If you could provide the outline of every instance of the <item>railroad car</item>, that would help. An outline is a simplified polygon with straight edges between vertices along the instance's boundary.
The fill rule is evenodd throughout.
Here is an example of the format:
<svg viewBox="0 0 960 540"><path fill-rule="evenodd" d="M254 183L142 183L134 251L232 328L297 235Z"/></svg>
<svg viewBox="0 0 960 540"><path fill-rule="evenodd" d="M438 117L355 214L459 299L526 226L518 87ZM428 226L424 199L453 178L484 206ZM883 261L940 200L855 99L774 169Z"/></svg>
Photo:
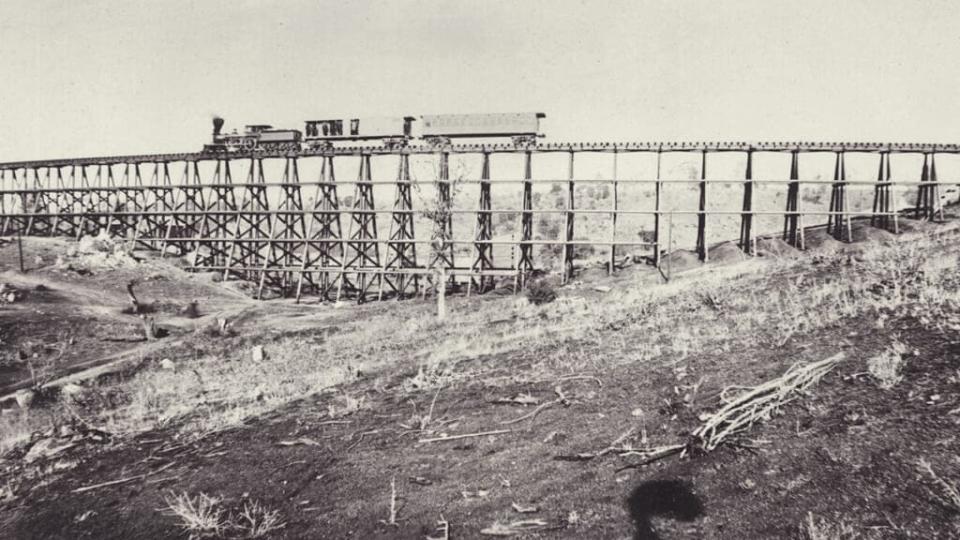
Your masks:
<svg viewBox="0 0 960 540"><path fill-rule="evenodd" d="M333 142L350 141L379 141L388 146L397 146L406 144L413 136L413 123L416 117L407 116L401 117L348 118L323 120L309 120L305 122L304 139L309 146L316 147L331 146Z"/></svg>
<svg viewBox="0 0 960 540"><path fill-rule="evenodd" d="M236 130L228 134L221 134L224 120L216 117L213 121L213 135L211 144L205 145L204 152L222 152L255 151L261 150L268 151L296 151L300 149L302 136L301 131L288 129L275 129L271 126L263 124L257 125L246 125L242 134L237 133Z"/></svg>
<svg viewBox="0 0 960 540"><path fill-rule="evenodd" d="M463 114L425 115L421 116L420 136L426 141L436 144L446 144L455 138L478 138L511 137L515 145L533 144L537 137L542 137L540 130L540 119L545 118L545 113L496 113L494 114Z"/></svg>

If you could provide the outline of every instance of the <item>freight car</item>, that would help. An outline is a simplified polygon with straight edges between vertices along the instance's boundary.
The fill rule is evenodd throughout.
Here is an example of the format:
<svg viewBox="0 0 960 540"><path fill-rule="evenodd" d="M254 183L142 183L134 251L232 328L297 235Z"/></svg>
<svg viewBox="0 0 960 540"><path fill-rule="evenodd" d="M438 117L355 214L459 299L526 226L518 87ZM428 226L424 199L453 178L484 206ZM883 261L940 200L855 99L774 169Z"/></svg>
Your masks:
<svg viewBox="0 0 960 540"><path fill-rule="evenodd" d="M541 137L540 126L540 119L545 118L545 113L499 113L495 114L466 114L422 115L420 137L433 144L449 144L452 138L478 138L511 137L515 145L526 145L534 143L537 137Z"/></svg>

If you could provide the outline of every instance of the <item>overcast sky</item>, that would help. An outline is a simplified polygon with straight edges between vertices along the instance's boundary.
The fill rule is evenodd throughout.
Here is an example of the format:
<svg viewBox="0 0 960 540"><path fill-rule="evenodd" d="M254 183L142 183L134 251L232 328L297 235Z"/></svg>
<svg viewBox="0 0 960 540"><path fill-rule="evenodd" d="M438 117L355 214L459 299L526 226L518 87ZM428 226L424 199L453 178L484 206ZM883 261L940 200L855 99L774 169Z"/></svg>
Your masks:
<svg viewBox="0 0 960 540"><path fill-rule="evenodd" d="M548 115L544 128L552 141L743 140L810 140L960 142L960 12L950 1L661 1L592 2L418 1L83 0L1 0L0 13L0 162L39 158L198 150L209 136L211 115L225 116L228 129L256 122L299 128L305 118L446 113L540 111Z"/></svg>

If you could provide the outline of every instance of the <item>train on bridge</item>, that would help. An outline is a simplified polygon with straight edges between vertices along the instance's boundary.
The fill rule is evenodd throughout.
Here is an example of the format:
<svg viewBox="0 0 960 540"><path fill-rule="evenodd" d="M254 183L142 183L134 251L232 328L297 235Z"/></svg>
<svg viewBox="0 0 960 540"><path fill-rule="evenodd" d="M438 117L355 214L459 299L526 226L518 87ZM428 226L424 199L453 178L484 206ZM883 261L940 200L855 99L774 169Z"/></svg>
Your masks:
<svg viewBox="0 0 960 540"><path fill-rule="evenodd" d="M205 153L227 153L269 151L299 151L305 148L310 149L332 148L343 143L356 144L371 143L394 148L406 146L413 140L421 140L427 144L437 146L449 144L455 139L470 139L509 138L515 146L534 145L537 138L543 136L539 121L545 117L545 113L496 113L492 114L460 114L359 118L344 118L306 121L303 132L295 129L275 129L269 125L247 125L242 132L223 133L224 119L214 117L212 142L204 146Z"/></svg>

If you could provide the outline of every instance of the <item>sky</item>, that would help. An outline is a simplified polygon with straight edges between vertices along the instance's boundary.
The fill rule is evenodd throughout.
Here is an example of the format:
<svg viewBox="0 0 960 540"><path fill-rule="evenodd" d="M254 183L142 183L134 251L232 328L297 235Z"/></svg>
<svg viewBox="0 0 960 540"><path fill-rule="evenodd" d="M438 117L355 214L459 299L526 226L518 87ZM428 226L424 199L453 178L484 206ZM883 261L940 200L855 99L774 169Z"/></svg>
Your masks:
<svg viewBox="0 0 960 540"><path fill-rule="evenodd" d="M542 126L550 141L796 140L906 142L960 142L960 12L949 1L806 1L746 0L724 2L683 0L606 2L550 1L157 0L1 0L0 13L0 162L45 158L196 151L209 139L211 116L223 115L229 129L257 122L302 129L304 119L357 116L536 111L548 115Z"/></svg>

